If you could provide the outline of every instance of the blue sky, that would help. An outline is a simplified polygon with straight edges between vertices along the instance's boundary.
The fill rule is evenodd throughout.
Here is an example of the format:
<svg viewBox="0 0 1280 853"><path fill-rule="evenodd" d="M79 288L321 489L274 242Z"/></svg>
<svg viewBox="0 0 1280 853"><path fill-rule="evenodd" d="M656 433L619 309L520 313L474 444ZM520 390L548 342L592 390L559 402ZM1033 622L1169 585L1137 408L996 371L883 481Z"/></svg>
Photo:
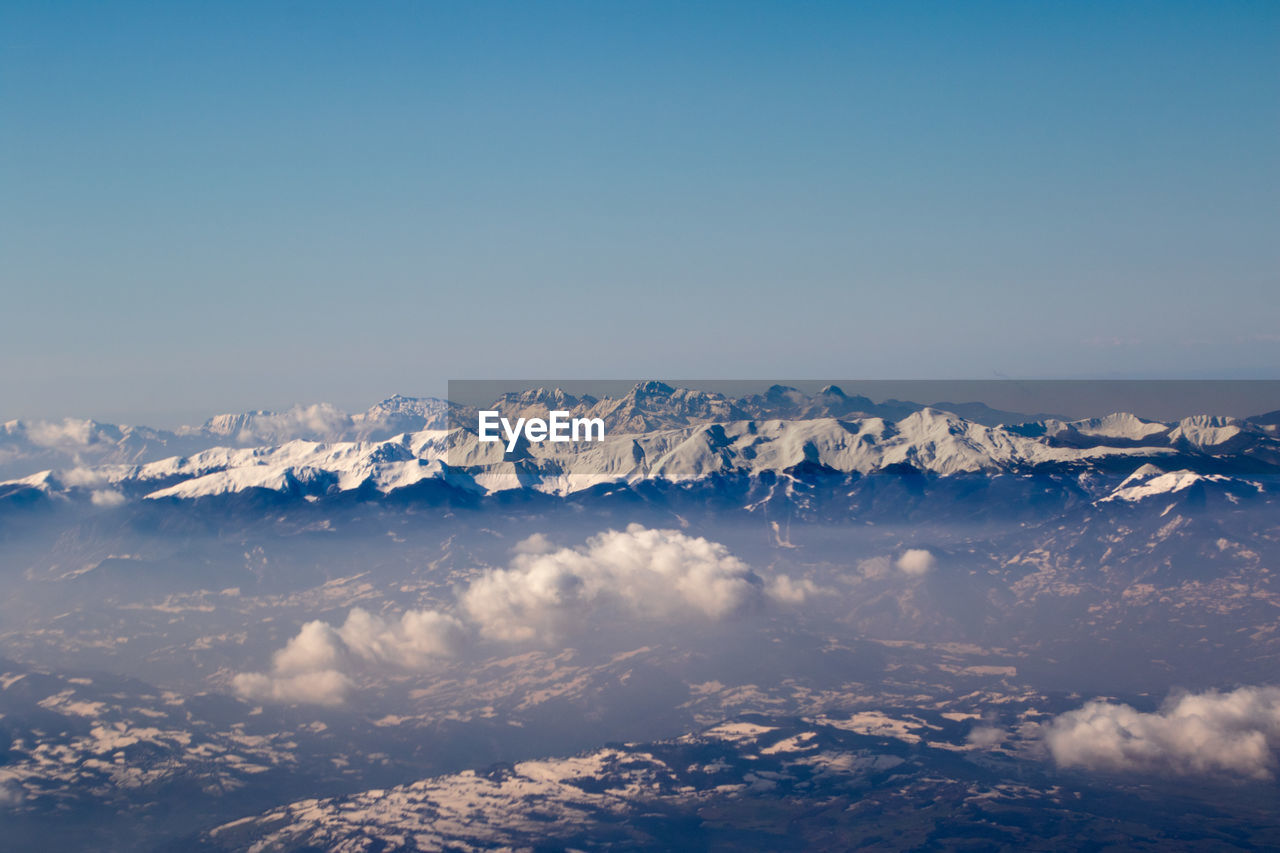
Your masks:
<svg viewBox="0 0 1280 853"><path fill-rule="evenodd" d="M390 393L442 394L446 378L655 376L936 378L1047 377L1280 377L1280 5L1273 3L393 3L11 3L0 6L0 418L76 415L161 423L319 399L358 409Z"/></svg>

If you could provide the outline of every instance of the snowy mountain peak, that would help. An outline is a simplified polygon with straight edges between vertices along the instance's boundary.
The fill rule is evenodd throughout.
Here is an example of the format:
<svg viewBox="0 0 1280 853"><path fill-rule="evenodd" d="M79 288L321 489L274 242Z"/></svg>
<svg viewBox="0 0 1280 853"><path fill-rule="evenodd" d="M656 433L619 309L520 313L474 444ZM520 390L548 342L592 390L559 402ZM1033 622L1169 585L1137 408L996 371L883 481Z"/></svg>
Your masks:
<svg viewBox="0 0 1280 853"><path fill-rule="evenodd" d="M945 476L964 472L1017 470L1044 465L1088 465L1129 457L1142 462L1187 457L1187 470L1242 470L1242 466L1280 469L1280 437L1272 427L1234 418L1198 416L1167 425L1122 412L1085 420L997 421L1004 414L979 403L923 405L894 400L877 403L830 385L813 396L783 384L740 398L653 381L638 383L622 396L597 399L545 387L505 395L492 405L506 416L545 417L548 410L567 410L574 416L603 419L609 439L602 447L581 450L533 448L514 486L564 492L574 490L550 472L584 474L589 484L671 476L694 478L725 470L755 475L809 462L835 471L864 473L902 465ZM299 470L306 466L335 473L339 487L365 481L379 490L419 481L429 466L448 457L471 474L453 472L482 491L494 490L500 458L473 447L476 410L443 400L394 395L352 416L327 403L215 416L200 427L169 432L108 425L89 420L9 421L0 430L0 478L22 478L36 471L93 468L115 483L136 469L151 491L246 465L269 465ZM407 458L385 456L392 446L409 449ZM229 477L231 490L250 481ZM385 466L394 462L406 468L390 474ZM1117 464L1108 463L1108 477L1117 475Z"/></svg>
<svg viewBox="0 0 1280 853"><path fill-rule="evenodd" d="M229 438L239 444L276 443L295 438L327 440L341 435L352 428L352 419L347 413L326 402L304 406L299 405L282 412L261 410L238 414L217 415L207 421L201 429L209 435Z"/></svg>
<svg viewBox="0 0 1280 853"><path fill-rule="evenodd" d="M364 417L373 418L381 416L402 414L425 415L431 414L446 406L445 402L437 398L421 398L395 394L371 406L366 412Z"/></svg>
<svg viewBox="0 0 1280 853"><path fill-rule="evenodd" d="M638 398L646 396L669 396L674 393L676 389L669 385L660 381L654 380L648 380L636 384L632 389L629 395L634 398Z"/></svg>
<svg viewBox="0 0 1280 853"><path fill-rule="evenodd" d="M544 413L551 410L574 410L595 405L597 401L594 397L587 396L579 397L568 393L557 387L551 388L541 387L504 394L495 401L492 407L505 413L540 410Z"/></svg>
<svg viewBox="0 0 1280 853"><path fill-rule="evenodd" d="M469 418L470 410L438 398L420 398L395 395L372 406L364 413L353 417L355 432L346 438L388 438L397 434L428 429L449 429L451 417Z"/></svg>
<svg viewBox="0 0 1280 853"><path fill-rule="evenodd" d="M1194 492L1200 500L1205 499L1209 490L1225 497L1226 501L1233 504L1238 503L1242 497L1251 497L1265 491L1260 483L1242 478L1218 474L1207 474L1184 469L1167 471L1153 464L1144 464L1123 480L1112 493L1097 502L1102 503L1116 501L1135 503L1156 497L1185 496Z"/></svg>

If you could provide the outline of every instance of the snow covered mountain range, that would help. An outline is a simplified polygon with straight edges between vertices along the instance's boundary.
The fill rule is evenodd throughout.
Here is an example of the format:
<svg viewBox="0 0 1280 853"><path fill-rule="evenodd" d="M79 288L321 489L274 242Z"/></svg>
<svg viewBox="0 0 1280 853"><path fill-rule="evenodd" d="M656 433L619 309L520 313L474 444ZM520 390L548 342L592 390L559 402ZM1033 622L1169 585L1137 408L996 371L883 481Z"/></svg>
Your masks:
<svg viewBox="0 0 1280 853"><path fill-rule="evenodd" d="M165 430L70 418L59 421L13 420L0 424L0 476L26 475L42 468L61 468L100 464L139 464L177 455L186 455L217 446L241 447L283 443L297 439L317 441L380 441L405 432L445 428L451 406L445 401L432 398L413 398L396 395L379 403L362 413L348 414L329 404L300 405L283 412L258 411L214 416L201 425Z"/></svg>
<svg viewBox="0 0 1280 853"><path fill-rule="evenodd" d="M509 455L500 444L477 441L474 410L440 400L393 397L356 416L323 405L214 417L200 427L167 432L86 422L6 423L0 447L7 468L57 463L0 483L0 501L69 500L112 506L135 500L192 499L256 491L315 500L350 492L366 497L433 488L474 497L519 490L564 496L593 489L635 487L647 482L690 484L729 479L805 478L825 474L853 476L908 470L930 475L1059 473L1084 481L1101 472L1110 476L1090 497L1134 501L1156 493L1183 491L1198 481L1255 493L1266 488L1255 479L1280 472L1280 427L1265 418L1247 419L1200 415L1165 424L1122 413L1075 422L1053 418L991 426L976 418L993 412L978 404L952 407L979 412L970 419L939 408L891 401L881 405L831 386L812 396L776 385L764 394L735 399L648 381L621 398L574 397L558 389L538 389L501 398L493 406L510 417L544 415L552 407L606 421L606 440L590 444L527 443Z"/></svg>

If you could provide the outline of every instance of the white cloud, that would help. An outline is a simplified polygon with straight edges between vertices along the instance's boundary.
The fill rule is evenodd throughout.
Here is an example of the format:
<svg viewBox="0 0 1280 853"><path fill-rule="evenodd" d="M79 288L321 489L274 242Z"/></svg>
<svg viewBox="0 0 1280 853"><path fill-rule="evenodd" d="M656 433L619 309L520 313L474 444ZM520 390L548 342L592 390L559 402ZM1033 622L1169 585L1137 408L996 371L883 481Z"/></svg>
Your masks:
<svg viewBox="0 0 1280 853"><path fill-rule="evenodd" d="M936 565L936 559L932 553L924 549L908 549L901 554L896 563L897 568L904 573L911 576L922 576L932 570Z"/></svg>
<svg viewBox="0 0 1280 853"><path fill-rule="evenodd" d="M79 466L59 471L56 476L66 486L92 488L108 485L108 478L104 472L83 466Z"/></svg>
<svg viewBox="0 0 1280 853"><path fill-rule="evenodd" d="M120 491L109 489L95 490L91 493L91 503L96 506L103 507L113 507L121 505L126 502L126 498Z"/></svg>
<svg viewBox="0 0 1280 853"><path fill-rule="evenodd" d="M338 704L345 700L358 674L388 668L418 670L457 652L471 627L490 638L505 641L547 640L591 624L622 620L691 621L719 620L766 600L764 582L722 545L673 530L652 530L633 523L624 531L609 530L591 538L582 547L556 549L537 533L519 543L509 568L488 571L472 582L461 597L460 610L472 621L470 626L451 615L432 610L406 612L397 620L388 620L355 607L339 628L322 621L307 622L273 657L271 670L264 673L241 673L233 679L234 689L245 698L262 701ZM807 580L797 581L780 574L769 584L768 597L797 605L823 590Z"/></svg>
<svg viewBox="0 0 1280 853"><path fill-rule="evenodd" d="M286 703L303 703L329 705L341 704L352 686L351 680L338 670L318 670L289 676L248 673L237 674L233 680L233 685L237 693L247 699Z"/></svg>
<svg viewBox="0 0 1280 853"><path fill-rule="evenodd" d="M520 554L546 554L555 550L555 546L548 537L538 531L521 540L514 546L513 551Z"/></svg>
<svg viewBox="0 0 1280 853"><path fill-rule="evenodd" d="M761 599L761 580L722 545L673 530L652 530L633 523L624 531L607 531L592 538L582 547L538 554L518 553L509 569L492 571L473 582L461 600L466 611L488 637L505 640L524 640L555 635L578 626L596 613L665 620L694 617L718 620Z"/></svg>
<svg viewBox="0 0 1280 853"><path fill-rule="evenodd" d="M937 561L933 554L925 549L907 549L900 554L895 561L890 555L881 555L860 560L857 564L857 571L860 576L869 580L883 580L893 578L898 572L913 577L923 576L936 567Z"/></svg>
<svg viewBox="0 0 1280 853"><path fill-rule="evenodd" d="M282 674L293 674L334 668L345 664L349 656L346 651L346 647L336 629L324 622L317 620L303 625L297 636L291 639L284 648L275 654L273 662L275 671Z"/></svg>
<svg viewBox="0 0 1280 853"><path fill-rule="evenodd" d="M230 435L240 442L271 442L302 438L322 441L339 439L352 428L352 420L348 414L328 403L297 405L284 412L258 412L247 417L228 415L215 417L210 423L212 432Z"/></svg>
<svg viewBox="0 0 1280 853"><path fill-rule="evenodd" d="M31 421L26 424L27 439L34 445L53 448L70 446L81 447L89 445L95 437L95 425L92 421L67 418L60 422L52 421Z"/></svg>
<svg viewBox="0 0 1280 853"><path fill-rule="evenodd" d="M1169 772L1180 774L1234 774L1259 779L1271 779L1276 763L1276 752L1280 747L1280 687L1246 687L1225 693L1213 691L1171 697L1156 713L1144 713L1124 704L1094 701L1057 717L1045 728L1044 740L1055 761L1063 766L1102 770Z"/></svg>
<svg viewBox="0 0 1280 853"><path fill-rule="evenodd" d="M390 667L405 669L422 669L434 660L451 655L456 650L463 632L462 626L454 617L431 610L405 612L398 621L387 621L360 608L353 608L340 629L318 620L304 624L297 635L275 654L271 673L242 673L233 678L233 687L244 697L257 700L338 704L344 700L353 683L349 673L369 668Z"/></svg>
<svg viewBox="0 0 1280 853"><path fill-rule="evenodd" d="M767 589L769 597L781 603L798 605L805 603L808 599L830 591L816 585L813 581L806 579L797 581L785 574L781 574L774 577L770 582Z"/></svg>
<svg viewBox="0 0 1280 853"><path fill-rule="evenodd" d="M452 655L456 650L463 631L461 624L454 617L432 610L406 611L398 622L388 622L357 607L351 611L345 624L338 633L347 646L353 653L366 661L409 669L419 669L435 659Z"/></svg>

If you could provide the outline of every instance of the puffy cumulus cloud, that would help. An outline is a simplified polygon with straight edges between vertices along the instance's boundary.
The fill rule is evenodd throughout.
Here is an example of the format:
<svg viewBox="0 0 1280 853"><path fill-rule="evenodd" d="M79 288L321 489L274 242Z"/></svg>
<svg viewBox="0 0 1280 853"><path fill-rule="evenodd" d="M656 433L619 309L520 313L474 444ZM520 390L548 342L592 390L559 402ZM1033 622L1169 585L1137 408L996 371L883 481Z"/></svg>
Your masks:
<svg viewBox="0 0 1280 853"><path fill-rule="evenodd" d="M921 576L931 571L936 565L936 559L932 553L925 549L908 549L899 556L896 562L897 569L910 576Z"/></svg>
<svg viewBox="0 0 1280 853"><path fill-rule="evenodd" d="M802 604L810 599L830 591L819 586L809 579L795 580L783 573L774 577L767 586L767 593L769 597L781 603L797 605Z"/></svg>
<svg viewBox="0 0 1280 853"><path fill-rule="evenodd" d="M233 683L236 692L246 699L271 702L337 705L343 702L352 686L351 678L336 670L319 670L289 675L254 673L242 673L235 676Z"/></svg>
<svg viewBox="0 0 1280 853"><path fill-rule="evenodd" d="M463 595L462 606L487 637L504 640L524 640L560 633L583 622L599 611L654 620L696 617L717 620L763 599L762 581L722 545L673 530L649 529L633 523L624 531L609 530L592 538L582 547L516 555L509 569L492 571L475 580Z"/></svg>
<svg viewBox="0 0 1280 853"><path fill-rule="evenodd" d="M456 618L433 610L409 611L404 613L398 622L388 622L357 607L351 611L346 622L338 632L340 638L351 652L365 661L409 669L422 668L435 659L452 655L461 641L463 627Z"/></svg>
<svg viewBox="0 0 1280 853"><path fill-rule="evenodd" d="M538 531L516 543L513 549L514 553L527 554L545 554L556 550L554 545L548 537Z"/></svg>
<svg viewBox="0 0 1280 853"><path fill-rule="evenodd" d="M353 685L350 673L369 668L390 667L410 670L424 668L433 660L451 655L460 643L465 629L454 617L431 610L405 612L399 620L388 620L355 607L339 629L319 620L304 624L297 635L274 655L270 673L241 673L234 678L233 687L245 698L268 701L337 704L342 702Z"/></svg>
<svg viewBox="0 0 1280 853"><path fill-rule="evenodd" d="M105 489L92 491L90 499L92 504L101 507L112 507L119 506L125 503L127 499L119 490Z"/></svg>
<svg viewBox="0 0 1280 853"><path fill-rule="evenodd" d="M1144 713L1124 704L1093 701L1076 710L1060 715L1047 725L1043 735L1047 747L1058 765L1090 769L1188 774L1234 774L1256 779L1271 779L1276 763L1276 752L1280 747L1280 687L1245 687L1227 693L1212 691L1171 697L1156 713Z"/></svg>
<svg viewBox="0 0 1280 853"><path fill-rule="evenodd" d="M297 405L284 412L258 412L248 416L223 415L212 418L207 427L214 434L230 435L240 442L279 442L299 438L322 441L339 440L347 435L353 426L353 421L347 413L328 403Z"/></svg>
<svg viewBox="0 0 1280 853"><path fill-rule="evenodd" d="M324 622L317 620L303 625L298 634L288 642L284 648L275 654L273 662L275 671L281 674L293 674L326 670L346 665L351 657L337 629Z"/></svg>
<svg viewBox="0 0 1280 853"><path fill-rule="evenodd" d="M355 607L340 627L317 620L308 622L273 656L270 671L236 675L232 685L241 696L257 701L339 704L354 687L356 675L388 668L416 671L460 650L466 637L476 632L498 641L548 640L577 628L624 620L648 620L664 622L718 620L770 600L795 605L826 591L810 581L777 575L768 585L722 545L675 530L648 529L633 523L625 531L609 530L590 538L582 547L557 549L544 537L536 534L517 544L509 568L489 570L474 580L461 596L458 611L467 621L433 610L407 612L392 621Z"/></svg>
<svg viewBox="0 0 1280 853"><path fill-rule="evenodd" d="M109 480L105 473L88 467L78 466L68 469L60 470L57 474L59 480L65 485L73 487L95 488L109 485Z"/></svg>
<svg viewBox="0 0 1280 853"><path fill-rule="evenodd" d="M912 577L920 577L930 572L936 566L937 560L931 552L925 549L907 549L894 560L891 555L880 555L860 560L856 566L858 576L870 580L885 580L906 575Z"/></svg>
<svg viewBox="0 0 1280 853"><path fill-rule="evenodd" d="M89 420L67 418L62 421L33 421L25 423L27 439L34 445L53 448L70 446L74 448L87 446L98 437L98 425Z"/></svg>

